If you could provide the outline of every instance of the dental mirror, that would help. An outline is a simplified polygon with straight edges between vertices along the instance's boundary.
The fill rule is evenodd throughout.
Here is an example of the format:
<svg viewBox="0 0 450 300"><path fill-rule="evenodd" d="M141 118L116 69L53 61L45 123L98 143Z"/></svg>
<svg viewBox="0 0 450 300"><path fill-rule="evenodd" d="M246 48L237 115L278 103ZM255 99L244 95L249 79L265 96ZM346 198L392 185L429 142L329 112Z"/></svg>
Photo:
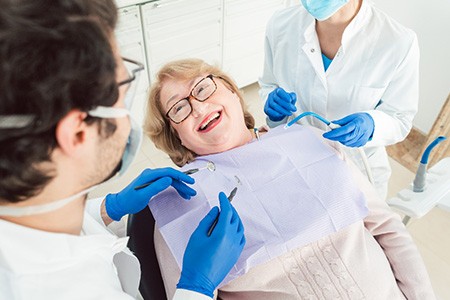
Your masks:
<svg viewBox="0 0 450 300"><path fill-rule="evenodd" d="M182 172L188 175L194 174L195 173L201 170L207 169L208 170L212 172L214 172L216 169L215 165L212 161L208 161L205 167L199 168L190 169L186 171Z"/></svg>

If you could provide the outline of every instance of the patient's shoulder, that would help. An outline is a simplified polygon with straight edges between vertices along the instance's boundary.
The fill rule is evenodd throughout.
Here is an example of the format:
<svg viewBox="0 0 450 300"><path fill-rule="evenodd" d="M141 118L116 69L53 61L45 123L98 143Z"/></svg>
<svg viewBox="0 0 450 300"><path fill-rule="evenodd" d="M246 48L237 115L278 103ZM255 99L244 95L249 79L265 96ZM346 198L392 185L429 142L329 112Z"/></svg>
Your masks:
<svg viewBox="0 0 450 300"><path fill-rule="evenodd" d="M340 143L332 141L323 137L324 130L311 126L304 126L306 127L320 140L326 145L333 149L336 154L343 160L345 160L345 151L344 153L343 147Z"/></svg>

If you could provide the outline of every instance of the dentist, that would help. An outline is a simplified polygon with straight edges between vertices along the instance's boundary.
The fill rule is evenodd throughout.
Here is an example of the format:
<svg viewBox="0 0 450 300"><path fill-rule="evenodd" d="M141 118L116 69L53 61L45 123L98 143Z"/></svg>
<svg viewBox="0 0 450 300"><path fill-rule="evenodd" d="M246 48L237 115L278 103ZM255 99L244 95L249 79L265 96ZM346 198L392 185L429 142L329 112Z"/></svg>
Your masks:
<svg viewBox="0 0 450 300"><path fill-rule="evenodd" d="M120 56L113 33L117 18L117 10L113 0L43 0L23 1L1 0L0 21L0 287L0 299L133 299L137 296L140 274L139 263L127 247L127 238L120 238L112 234L109 227L125 215L143 210L153 196L172 185L185 200L196 194L187 184L195 182L191 177L170 168L145 171L120 193L107 195L105 199L86 201L87 194L99 184L114 176L123 174L138 151L142 134L129 113L138 76L144 67L137 62ZM211 299L214 291L236 262L245 244L243 228L240 218L223 193L219 193L221 211L215 206L201 221L189 240L184 256L181 274L174 299ZM210 237L206 234L218 214L218 223ZM138 191L133 188L150 181L154 183Z"/></svg>
<svg viewBox="0 0 450 300"><path fill-rule="evenodd" d="M311 110L341 127L324 133L323 137L342 143L361 170L365 170L358 153L349 148L363 147L370 163L376 187L381 197L385 198L387 193L387 185L391 172L386 152L385 146L402 141L408 134L412 126L412 121L417 111L418 93L419 49L415 33L401 25L373 6L369 0L301 0L302 5L294 6L275 13L267 25L265 43L265 61L263 74L259 81L261 98L265 101L265 110L269 125L273 126L286 121L286 116ZM325 125L313 119L305 119L301 120L326 131Z"/></svg>

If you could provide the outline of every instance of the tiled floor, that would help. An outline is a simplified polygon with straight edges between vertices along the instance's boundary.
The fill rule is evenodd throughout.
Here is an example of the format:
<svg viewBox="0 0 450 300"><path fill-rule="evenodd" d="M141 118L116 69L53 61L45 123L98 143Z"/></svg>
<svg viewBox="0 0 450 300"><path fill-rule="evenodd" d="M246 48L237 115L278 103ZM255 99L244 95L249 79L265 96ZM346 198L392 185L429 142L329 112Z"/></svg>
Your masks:
<svg viewBox="0 0 450 300"><path fill-rule="evenodd" d="M443 211L439 209L434 209L422 218L410 221L407 227L416 242L426 264L436 293L439 299L444 300L450 299L450 212ZM161 151L155 148L149 139L145 137L141 151L125 177L114 182L103 185L96 190L90 196L100 196L110 192L119 191L145 168L150 168L171 166L175 166L167 156ZM399 191L404 188L412 181L414 174L393 160L390 159L393 171L389 187L388 197L392 197ZM258 85L254 84L244 89L244 95L250 111L254 114L257 126L265 123L262 102L259 100L257 92Z"/></svg>

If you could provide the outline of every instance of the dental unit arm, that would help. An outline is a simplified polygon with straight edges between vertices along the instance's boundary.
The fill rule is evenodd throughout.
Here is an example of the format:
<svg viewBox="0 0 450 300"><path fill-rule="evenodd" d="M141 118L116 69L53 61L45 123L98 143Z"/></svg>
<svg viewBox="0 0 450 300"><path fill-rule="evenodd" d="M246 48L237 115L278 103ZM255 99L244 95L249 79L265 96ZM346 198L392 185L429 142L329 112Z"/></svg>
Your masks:
<svg viewBox="0 0 450 300"><path fill-rule="evenodd" d="M403 223L407 223L411 217L418 218L423 216L436 206L446 210L450 211L450 157L446 157L442 159L433 166L427 170L428 158L432 149L446 138L444 137L438 137L427 147L422 156L414 181L409 186L397 193L395 197L388 199L387 202L390 206L396 209L405 215Z"/></svg>
<svg viewBox="0 0 450 300"><path fill-rule="evenodd" d="M422 156L415 178L413 182L413 191L416 192L423 192L426 186L426 175L427 167L429 156L432 150L441 142L447 139L443 136L439 136L426 148Z"/></svg>

